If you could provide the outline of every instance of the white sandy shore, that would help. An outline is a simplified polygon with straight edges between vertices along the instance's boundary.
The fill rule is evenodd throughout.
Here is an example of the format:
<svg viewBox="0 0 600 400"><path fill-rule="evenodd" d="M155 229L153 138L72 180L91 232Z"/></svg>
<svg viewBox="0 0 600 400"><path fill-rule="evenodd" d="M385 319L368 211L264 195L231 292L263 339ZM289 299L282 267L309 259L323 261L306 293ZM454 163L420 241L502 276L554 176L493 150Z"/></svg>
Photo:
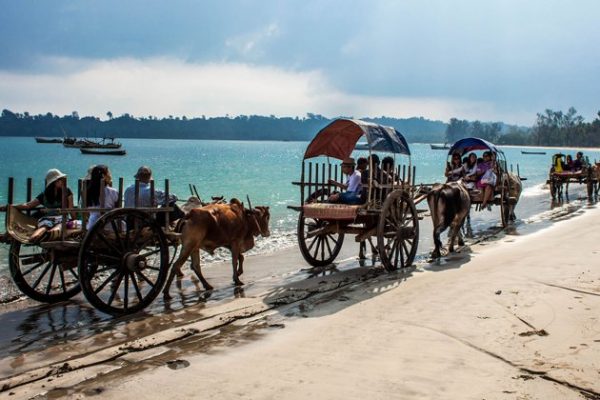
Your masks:
<svg viewBox="0 0 600 400"><path fill-rule="evenodd" d="M102 394L102 398L123 398L308 399L558 399L585 398L581 391L589 391L587 399L600 397L600 236L600 209L591 209L581 216L557 223L549 229L523 237L508 236L496 244L479 246L427 271L416 271L406 280L377 281L343 293L347 297L315 307L302 318L285 319L285 329L271 330L262 339L238 347L185 357L191 366L174 371L164 366L111 382Z"/></svg>

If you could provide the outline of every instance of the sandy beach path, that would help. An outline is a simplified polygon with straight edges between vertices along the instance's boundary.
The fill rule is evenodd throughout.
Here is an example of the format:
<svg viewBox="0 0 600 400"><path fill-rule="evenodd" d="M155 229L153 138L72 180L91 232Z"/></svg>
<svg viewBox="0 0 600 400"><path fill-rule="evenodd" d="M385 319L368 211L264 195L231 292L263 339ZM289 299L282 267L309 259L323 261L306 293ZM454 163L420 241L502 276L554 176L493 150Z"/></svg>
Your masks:
<svg viewBox="0 0 600 400"><path fill-rule="evenodd" d="M288 315L278 330L265 328L259 340L252 340L230 349L225 343L209 352L184 357L190 367L177 369L160 366L144 373L102 382L98 388L106 398L126 398L133 394L146 398L164 398L176 393L178 397L276 399L335 398L358 399L370 398L539 399L600 398L600 281L598 228L600 221L600 209L591 209L582 216L558 223L549 229L523 237L508 236L499 242L453 256L451 261L424 271L413 271L409 277L382 275L332 295L328 301L306 302L296 306L297 313L282 309ZM86 384L87 394L94 387Z"/></svg>
<svg viewBox="0 0 600 400"><path fill-rule="evenodd" d="M341 399L426 399L600 399L600 270L598 266L600 209L589 209L582 215L562 221L545 230L525 236L506 236L494 243L483 243L424 268L387 275L364 267L332 274L325 273L245 298L236 299L182 327L162 330L161 335L174 335L172 341L146 347L138 340L139 349L69 372L54 371L49 378L15 388L7 398L29 398L41 393L50 398L65 396L84 398L100 394L102 398L160 398ZM193 333L185 338L183 328ZM122 350L123 346L103 351Z"/></svg>

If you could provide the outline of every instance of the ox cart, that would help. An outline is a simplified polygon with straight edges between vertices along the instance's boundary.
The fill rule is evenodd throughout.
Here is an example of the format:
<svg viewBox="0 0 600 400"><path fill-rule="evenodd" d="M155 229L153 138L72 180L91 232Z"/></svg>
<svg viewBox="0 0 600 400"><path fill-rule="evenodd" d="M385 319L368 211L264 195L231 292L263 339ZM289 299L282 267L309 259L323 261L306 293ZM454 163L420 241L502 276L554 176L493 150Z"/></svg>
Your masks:
<svg viewBox="0 0 600 400"><path fill-rule="evenodd" d="M522 188L521 181L527 179L520 177L517 164L517 175L507 169L507 161L503 151L493 144L483 139L472 137L467 137L459 140L452 145L448 153L448 161L456 152L462 157L471 152L480 151L489 151L492 155L492 168L496 175L496 183L494 187L491 201L487 201L489 205L493 205L500 206L500 220L503 227L506 227L514 216L514 209L519 199ZM480 209L483 202L484 191L476 188L469 188L469 193L471 204Z"/></svg>
<svg viewBox="0 0 600 400"><path fill-rule="evenodd" d="M581 168L573 169L567 169L566 164L565 155L561 153L555 153L552 158L552 165L549 172L549 176L547 182L553 200L557 200L562 199L564 193L567 197L570 184L586 185L587 194L590 199L597 190L600 177L598 165L592 165L587 161L581 165Z"/></svg>
<svg viewBox="0 0 600 400"><path fill-rule="evenodd" d="M304 153L300 181L291 183L299 186L301 205L288 207L299 212L297 232L299 246L304 259L314 267L329 265L335 260L341 249L346 235L354 235L357 243L376 238L376 250L383 265L389 271L410 266L416 255L419 237L419 212L414 205L425 198L414 185L416 168L411 164L409 147L404 137L393 128L357 120L339 119L334 121L320 131L311 142ZM361 204L352 205L328 202L328 198L335 186L332 181L342 181L343 175L336 162L332 163L330 159L345 160L356 150L368 151L369 158L376 153L389 153L393 159L392 167L377 169L372 163L365 174L369 180L363 184ZM396 156L407 157L407 163L401 165L396 162ZM358 143L362 137L367 141Z"/></svg>
<svg viewBox="0 0 600 400"><path fill-rule="evenodd" d="M164 285L179 242L179 236L169 218L170 207L144 207L105 209L97 208L68 208L63 194L63 208L51 210L63 216L61 228L49 231L43 241L31 241L31 234L36 229L37 219L28 211L22 211L13 206L14 179L9 177L8 204L6 211L6 233L3 238L10 246L9 267L12 278L19 289L30 298L41 302L52 303L67 300L82 291L89 302L98 309L108 314L119 315L135 313L145 308L157 297ZM91 229L86 230L86 222L91 212L103 213ZM75 213L83 220L81 225L71 226L64 217L70 213ZM30 177L27 181L27 202L31 199L32 181ZM119 206L123 197L123 179L119 178ZM78 190L85 198L85 181L79 181ZM139 184L136 180L135 204L139 204ZM158 224L156 216L164 213L164 225ZM165 180L165 198L169 198L169 181ZM150 197L154 200L154 184L152 180ZM45 209L34 209L36 213Z"/></svg>

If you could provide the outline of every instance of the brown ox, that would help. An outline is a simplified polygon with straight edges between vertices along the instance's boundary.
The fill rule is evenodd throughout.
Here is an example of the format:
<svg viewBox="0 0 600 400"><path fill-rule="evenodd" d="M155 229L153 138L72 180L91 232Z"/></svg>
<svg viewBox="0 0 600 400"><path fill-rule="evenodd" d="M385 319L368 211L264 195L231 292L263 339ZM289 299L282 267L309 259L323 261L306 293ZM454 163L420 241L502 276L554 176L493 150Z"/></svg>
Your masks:
<svg viewBox="0 0 600 400"><path fill-rule="evenodd" d="M269 207L258 206L254 208L246 209L238 199L232 199L229 204L210 204L203 207L190 210L186 217L181 231L182 249L180 255L173 265L168 278L166 286L163 292L165 298L170 298L169 289L175 274L182 276L181 267L190 256L192 260L191 265L206 290L211 290L212 286L203 278L200 267L200 248L212 254L218 247L227 247L232 253L233 279L235 285L243 285L239 278L243 271L243 265L244 257L242 253L254 247L254 237L260 235L266 237L270 236L269 227L270 216Z"/></svg>
<svg viewBox="0 0 600 400"><path fill-rule="evenodd" d="M430 210L433 223L435 248L432 254L432 258L439 258L441 254L440 250L442 247L440 236L443 231L450 226L449 241L449 252L454 252L454 241L458 236L458 244L462 246L464 243L460 230L463 223L470 210L471 203L469 193L461 181L435 185L427 195L427 199Z"/></svg>

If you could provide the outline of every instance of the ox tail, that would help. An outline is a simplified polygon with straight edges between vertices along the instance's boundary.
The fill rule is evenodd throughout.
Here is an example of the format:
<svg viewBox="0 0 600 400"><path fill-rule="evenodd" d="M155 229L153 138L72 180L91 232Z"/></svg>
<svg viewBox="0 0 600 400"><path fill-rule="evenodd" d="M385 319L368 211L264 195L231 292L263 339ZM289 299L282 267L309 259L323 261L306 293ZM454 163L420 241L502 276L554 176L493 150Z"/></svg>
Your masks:
<svg viewBox="0 0 600 400"><path fill-rule="evenodd" d="M428 204L430 208L432 219L434 223L434 230L437 223L438 209L438 204L441 190L437 189L438 190L433 190L429 192L427 196Z"/></svg>

